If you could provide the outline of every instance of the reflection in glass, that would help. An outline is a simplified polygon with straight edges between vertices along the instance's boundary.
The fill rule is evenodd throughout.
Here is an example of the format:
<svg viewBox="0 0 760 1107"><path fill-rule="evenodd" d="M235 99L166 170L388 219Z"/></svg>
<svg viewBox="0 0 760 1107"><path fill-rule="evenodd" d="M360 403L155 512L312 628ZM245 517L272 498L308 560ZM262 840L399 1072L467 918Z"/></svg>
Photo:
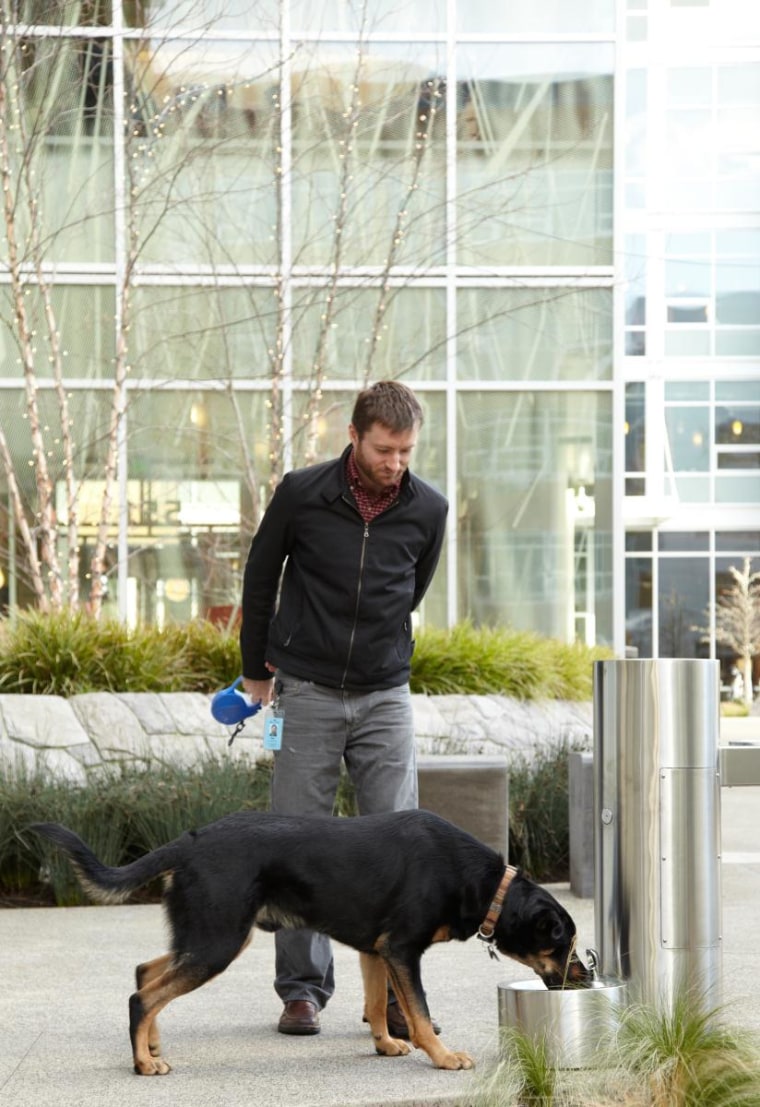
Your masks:
<svg viewBox="0 0 760 1107"><path fill-rule="evenodd" d="M715 408L715 432L716 444L743 447L760 444L760 405L744 404L722 405Z"/></svg>
<svg viewBox="0 0 760 1107"><path fill-rule="evenodd" d="M638 475L626 480L626 495L645 495L646 443L646 385L642 382L632 382L625 385L625 468L626 474Z"/></svg>
<svg viewBox="0 0 760 1107"><path fill-rule="evenodd" d="M290 0L291 25L294 33L304 32L319 32L326 34L337 32L356 35L370 30L376 33L399 33L404 36L412 37L417 34L442 33L446 30L446 0L428 0L424 3L399 4L396 0L373 0L371 6L371 18L367 18L367 5L361 0Z"/></svg>
<svg viewBox="0 0 760 1107"><path fill-rule="evenodd" d="M279 23L279 11L282 0L123 0L124 19L126 26L144 28L154 33L176 31L200 33L211 28L215 30L234 30L250 33L253 27L259 32L277 30Z"/></svg>
<svg viewBox="0 0 760 1107"><path fill-rule="evenodd" d="M132 353L133 372L136 377L158 381L189 380L269 379L272 375L275 342L279 319L276 299L268 288L236 288L169 286L152 287L140 286L133 291Z"/></svg>
<svg viewBox="0 0 760 1107"><path fill-rule="evenodd" d="M303 379L321 373L325 378L361 380L413 377L424 380L445 379L445 292L441 289L380 287L376 288L302 289L294 294L293 317L293 369L296 377Z"/></svg>
<svg viewBox="0 0 760 1107"><path fill-rule="evenodd" d="M293 62L293 253L295 264L380 266L411 264L425 269L444 261L445 167L445 54L442 46L378 42L354 44L320 42L300 44Z"/></svg>
<svg viewBox="0 0 760 1107"><path fill-rule="evenodd" d="M566 44L555 46L475 45L461 46L458 55L458 217L459 262L468 265L605 264L611 263L612 205L612 52L608 45Z"/></svg>
<svg viewBox="0 0 760 1107"><path fill-rule="evenodd" d="M611 291L604 289L579 290L530 288L460 290L458 297L458 375L460 379L507 380L601 380L611 378L611 348L612 308Z"/></svg>
<svg viewBox="0 0 760 1107"><path fill-rule="evenodd" d="M465 33L506 34L531 33L543 34L560 33L601 33L614 31L615 6L612 0L587 0L582 4L565 0L512 0L507 4L495 4L490 0L462 0L457 6L458 29Z"/></svg>
<svg viewBox="0 0 760 1107"><path fill-rule="evenodd" d="M709 322L711 313L712 293L711 282L712 274L709 259L701 260L667 260L665 268L665 289L667 308L667 321L671 323L689 324Z"/></svg>
<svg viewBox="0 0 760 1107"><path fill-rule="evenodd" d="M60 339L65 371L68 379L95 380L109 379L112 375L115 349L113 288L104 286L68 285L60 283L49 289L52 314ZM53 378L48 355L48 327L43 299L37 287L30 284L26 290L25 301L30 329L39 337L37 367L38 377L44 381ZM22 368L14 333L9 327L0 327L0 377L21 377ZM0 318L12 318L11 294L9 287L0 285Z"/></svg>
<svg viewBox="0 0 760 1107"><path fill-rule="evenodd" d="M127 165L132 202L139 222L142 260L180 264L272 263L277 257L277 232L281 199L276 180L281 158L278 150L280 126L277 67L279 52L274 43L249 44L216 40L155 40L125 44L127 111L131 124Z"/></svg>
<svg viewBox="0 0 760 1107"><path fill-rule="evenodd" d="M692 532L682 531L667 532L662 530L658 535L658 550L668 552L706 552L709 548L709 534L705 531L696 531Z"/></svg>
<svg viewBox="0 0 760 1107"><path fill-rule="evenodd" d="M13 13L12 17L22 24L45 25L53 27L79 25L92 27L111 23L112 7L110 0L89 0L85 4L80 0L16 0L10 7ZM3 5L4 13L8 5ZM9 17L4 14L4 20Z"/></svg>
<svg viewBox="0 0 760 1107"><path fill-rule="evenodd" d="M760 554L760 531L717 531L715 535L715 547L717 551L732 551L755 555Z"/></svg>
<svg viewBox="0 0 760 1107"><path fill-rule="evenodd" d="M757 505L760 500L760 474L744 475L720 475L715 478L715 499L716 503Z"/></svg>
<svg viewBox="0 0 760 1107"><path fill-rule="evenodd" d="M460 617L487 624L506 624L571 641L591 630L599 641L609 640L611 631L609 558L611 486L610 397L606 395L527 392L489 393L460 394L458 443L459 487L458 513Z"/></svg>
<svg viewBox="0 0 760 1107"><path fill-rule="evenodd" d="M666 330L665 334L664 351L666 356L681 357L698 357L710 354L711 335L709 330L705 328L698 330L684 327L677 330Z"/></svg>
<svg viewBox="0 0 760 1107"><path fill-rule="evenodd" d="M659 624L659 657L705 657L709 655L709 644L702 640L705 633L698 628L706 626L706 611L709 600L709 562L707 557L675 558L660 558L658 569L659 581L658 620Z"/></svg>
<svg viewBox="0 0 760 1107"><path fill-rule="evenodd" d="M254 531L270 490L269 434L266 393L173 392L147 391L132 392L128 412L129 443L127 493L129 517L128 607L130 623L143 622L163 625L167 621L183 621L200 616L231 626L236 616L248 538Z"/></svg>
<svg viewBox="0 0 760 1107"><path fill-rule="evenodd" d="M625 562L625 608L626 612L625 641L627 653L635 650L633 656L644 658L653 656L652 577L652 557L628 557Z"/></svg>
<svg viewBox="0 0 760 1107"><path fill-rule="evenodd" d="M3 49L3 86L14 91L4 99L3 118L12 198L11 231L18 243L28 243L33 230L44 245L45 257L51 261L105 262L113 259L113 72L109 39L80 39L57 36L44 39L30 37L20 41L17 50Z"/></svg>
<svg viewBox="0 0 760 1107"><path fill-rule="evenodd" d="M709 421L709 409L705 407L683 407L671 406L666 409L666 425L673 468L674 472L687 472L708 471L710 467L710 449L711 439Z"/></svg>

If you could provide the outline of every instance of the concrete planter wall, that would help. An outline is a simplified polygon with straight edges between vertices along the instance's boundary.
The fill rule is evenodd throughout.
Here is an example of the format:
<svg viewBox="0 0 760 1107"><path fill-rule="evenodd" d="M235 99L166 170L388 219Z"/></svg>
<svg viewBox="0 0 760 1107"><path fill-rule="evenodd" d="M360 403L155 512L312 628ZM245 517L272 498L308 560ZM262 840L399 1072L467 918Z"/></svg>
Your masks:
<svg viewBox="0 0 760 1107"><path fill-rule="evenodd" d="M40 769L80 784L94 768L115 763L164 763L188 765L205 758L259 758L263 753L261 716L254 716L229 748L229 730L212 719L209 707L210 697L199 693L117 693L95 692L68 697L0 694L0 766L19 767L31 772ZM591 703L524 703L500 696L413 696L419 755L506 757L523 754L565 738L591 743Z"/></svg>

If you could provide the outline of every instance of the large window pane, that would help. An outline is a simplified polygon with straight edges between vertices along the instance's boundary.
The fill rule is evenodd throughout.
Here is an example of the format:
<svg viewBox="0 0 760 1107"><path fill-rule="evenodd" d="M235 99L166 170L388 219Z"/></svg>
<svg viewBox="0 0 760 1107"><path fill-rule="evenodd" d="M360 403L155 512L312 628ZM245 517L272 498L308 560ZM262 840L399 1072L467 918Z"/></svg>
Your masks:
<svg viewBox="0 0 760 1107"><path fill-rule="evenodd" d="M733 503L750 505L755 508L760 500L760 473L750 475L720 475L715 478L715 502L720 503Z"/></svg>
<svg viewBox="0 0 760 1107"><path fill-rule="evenodd" d="M396 0L373 0L371 6L371 18L367 18L367 5L360 0L291 0L291 23L294 31L360 33L368 31L389 33L397 32L410 37L418 33L444 32L446 28L446 0L427 0L423 3L398 4Z"/></svg>
<svg viewBox="0 0 760 1107"><path fill-rule="evenodd" d="M282 218L281 193L276 184L281 163L277 68L279 53L275 44L158 38L126 46L127 111L131 130L127 162L128 184L140 237L140 260L175 264L218 265L273 263L278 256L277 231Z"/></svg>
<svg viewBox="0 0 760 1107"><path fill-rule="evenodd" d="M625 386L625 495L645 495L646 488L646 385L642 382L633 382Z"/></svg>
<svg viewBox="0 0 760 1107"><path fill-rule="evenodd" d="M110 0L90 0L84 4L81 0L19 0L11 6L15 17L20 24L47 25L53 27L78 25L89 26L99 26L110 23L112 8Z"/></svg>
<svg viewBox="0 0 760 1107"><path fill-rule="evenodd" d="M395 288L307 289L296 293L293 314L293 369L298 378L313 377L318 373L327 378L370 379L406 378L441 380L445 378L445 293L443 289Z"/></svg>
<svg viewBox="0 0 760 1107"><path fill-rule="evenodd" d="M64 454L61 445L64 418L67 414L72 445L72 466L77 480L96 478L102 475L102 466L105 455L112 390L74 389L68 392L66 398L67 410L65 414L53 387L39 389L37 397L43 438L51 481L54 487L66 479ZM32 504L36 502L35 471L29 460L33 455L29 421L25 414L27 410L24 394L20 391L9 390L0 393L0 415L23 499Z"/></svg>
<svg viewBox="0 0 760 1107"><path fill-rule="evenodd" d="M22 263L34 263L37 252L50 261L99 262L111 260L114 255L113 210L113 77L110 40L104 39L78 39L56 36L45 39L31 37L19 40L14 49L4 40L2 81L7 95L3 107L4 139L7 143L9 177L6 193L12 200L0 233L0 256L8 257L5 241L8 224Z"/></svg>
<svg viewBox="0 0 760 1107"><path fill-rule="evenodd" d="M514 625L570 641L592 629L595 640L608 640L611 634L609 552L611 488L610 399L608 395L522 392L505 394L461 394L458 400L459 550L460 618L471 618L478 623Z"/></svg>
<svg viewBox="0 0 760 1107"><path fill-rule="evenodd" d="M267 396L262 393L228 394L147 391L131 393L128 414L129 441L128 498L130 552L128 577L130 622L182 621L201 615L221 622L233 615L240 596L241 572L250 539L269 493L271 443L268 434Z"/></svg>
<svg viewBox="0 0 760 1107"><path fill-rule="evenodd" d="M666 421L672 467L675 472L687 472L708 471L710 467L710 416L708 407L685 407L671 406L665 409Z"/></svg>
<svg viewBox="0 0 760 1107"><path fill-rule="evenodd" d="M610 379L612 370L611 357L612 332L611 293L607 290L531 289L489 289L463 289L458 296L458 375L460 379L503 380L589 380Z"/></svg>
<svg viewBox="0 0 760 1107"><path fill-rule="evenodd" d="M464 32L503 33L559 33L610 32L614 31L615 7L613 0L593 0L580 4L572 0L514 0L507 4L495 4L490 0L461 0L457 7L458 29Z"/></svg>
<svg viewBox="0 0 760 1107"><path fill-rule="evenodd" d="M645 658L653 656L652 571L652 557L628 557L625 562L626 613L625 630L625 639L626 649L632 652L633 656Z"/></svg>
<svg viewBox="0 0 760 1107"><path fill-rule="evenodd" d="M444 99L445 52L441 45L374 43L357 46L340 43L303 44L297 51L293 72L293 254L296 264L332 266L340 263L386 267L395 264L412 264L426 268L444 261L445 144Z"/></svg>
<svg viewBox="0 0 760 1107"><path fill-rule="evenodd" d="M709 599L709 563L707 558L660 558L659 568L659 657L706 657L710 651L703 639L707 626L707 610Z"/></svg>
<svg viewBox="0 0 760 1107"><path fill-rule="evenodd" d="M131 363L135 377L157 381L180 379L204 380L267 379L273 374L276 342L280 320L277 300L272 289L259 288L154 287L141 286L133 292L133 321L131 331Z"/></svg>
<svg viewBox="0 0 760 1107"><path fill-rule="evenodd" d="M612 48L600 44L526 45L463 45L458 51L458 260L464 264L532 265L537 264L610 264L612 257Z"/></svg>
<svg viewBox="0 0 760 1107"><path fill-rule="evenodd" d="M49 290L52 319L59 335L63 374L66 379L93 380L112 377L115 346L114 321L114 291L109 286L58 285ZM51 346L43 296L37 287L28 284L24 298L29 330L34 333L33 344L35 371L38 380L51 380L53 375L50 359ZM22 370L15 323L10 323L15 315L10 288L0 285L0 318L11 325L0 327L0 377L20 378Z"/></svg>
<svg viewBox="0 0 760 1107"><path fill-rule="evenodd" d="M755 62L715 67L712 73L691 68L671 70L668 75L669 109L666 114L665 175L665 204L679 210L715 209L720 210L753 210L758 184L753 121L760 101L760 66Z"/></svg>
<svg viewBox="0 0 760 1107"><path fill-rule="evenodd" d="M280 0L124 0L123 6L125 23L131 27L139 27L165 34L171 30L195 31L199 33L204 30L236 30L250 33L253 27L259 32L276 30L279 25Z"/></svg>

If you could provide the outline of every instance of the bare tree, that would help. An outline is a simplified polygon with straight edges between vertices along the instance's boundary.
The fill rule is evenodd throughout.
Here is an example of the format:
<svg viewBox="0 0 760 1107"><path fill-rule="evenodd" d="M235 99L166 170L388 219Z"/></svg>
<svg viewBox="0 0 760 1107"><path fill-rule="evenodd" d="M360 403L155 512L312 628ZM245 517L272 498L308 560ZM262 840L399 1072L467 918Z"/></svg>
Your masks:
<svg viewBox="0 0 760 1107"><path fill-rule="evenodd" d="M28 470L13 450L13 430L0 418L0 462L32 596L41 609L85 604L97 615L101 610L115 529L114 508L122 445L134 431L127 400L160 382L184 375L175 368L209 364L202 384L228 401L232 434L214 447L240 479L248 512L242 527L251 532L286 463L312 462L324 447L319 430L330 410L324 380L340 375L335 341L343 318L355 320L360 299L364 346L351 378L366 383L379 373L409 374L452 338L446 333L417 344L404 363L391 365L382 358L393 301L442 257L410 262L409 239L428 244L433 225L444 225L449 203L444 186L446 79L408 55L374 55L365 1L356 42L343 50L344 71L339 77L334 62L268 30L269 55L216 55L203 2L183 6L182 35L172 26L173 6L157 3L140 12L144 29L121 41L123 60L110 57L110 38L68 34L63 2L54 7L62 24L42 39L13 23L18 5L0 0L0 176L7 255L8 331L15 339L23 375L23 409L32 447ZM97 393L105 400L98 427L79 426L66 380L79 374L67 367L56 260L98 220L115 225L118 255L113 358ZM145 290L162 287L149 267L168 269L175 256L200 268L205 309L170 339ZM267 410L264 450L253 439L233 334L236 327L258 337L259 361L243 369L258 385ZM253 267L235 228L239 204L272 212L273 255ZM48 146L64 134L74 155L86 148L90 165L65 203L49 179ZM504 184L531 173L530 165L510 166L507 156L521 135L499 136L484 105L472 100L472 125L485 154L502 148ZM481 224L493 235L493 201L476 196L457 233L470 236ZM98 492L88 516L90 565L81 566L83 488ZM109 149L81 140L109 135L123 103L125 124ZM222 305L231 287L247 303L242 315L231 322ZM297 186L305 228L297 242L291 233ZM510 307L484 310L463 327L497 321ZM118 183L114 209L96 180L105 173ZM567 290L534 295L542 309ZM197 428L205 454L209 430ZM323 193L311 192L316 175L323 181ZM288 396L298 397L298 411L285 406ZM50 212L53 197L62 209L53 219ZM80 596L80 581L89 578L88 593ZM498 192L495 173L485 191ZM216 543L204 544L213 558Z"/></svg>
<svg viewBox="0 0 760 1107"><path fill-rule="evenodd" d="M735 655L743 680L743 701L749 706L753 701L753 658L760 653L760 571L751 572L751 559L745 556L741 570L732 565L728 569L734 582L733 586L721 592L717 599L715 607L715 631L716 641L728 647Z"/></svg>

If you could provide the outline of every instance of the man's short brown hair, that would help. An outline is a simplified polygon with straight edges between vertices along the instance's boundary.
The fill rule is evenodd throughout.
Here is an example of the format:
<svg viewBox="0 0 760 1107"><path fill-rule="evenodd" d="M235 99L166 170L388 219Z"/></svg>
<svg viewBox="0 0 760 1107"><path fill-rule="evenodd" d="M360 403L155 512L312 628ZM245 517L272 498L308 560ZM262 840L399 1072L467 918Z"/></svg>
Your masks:
<svg viewBox="0 0 760 1107"><path fill-rule="evenodd" d="M421 426L424 419L423 411L413 391L403 383L396 381L379 381L359 393L354 406L351 421L360 438L369 430L374 423L378 422L393 432L398 433L408 430L415 426Z"/></svg>

